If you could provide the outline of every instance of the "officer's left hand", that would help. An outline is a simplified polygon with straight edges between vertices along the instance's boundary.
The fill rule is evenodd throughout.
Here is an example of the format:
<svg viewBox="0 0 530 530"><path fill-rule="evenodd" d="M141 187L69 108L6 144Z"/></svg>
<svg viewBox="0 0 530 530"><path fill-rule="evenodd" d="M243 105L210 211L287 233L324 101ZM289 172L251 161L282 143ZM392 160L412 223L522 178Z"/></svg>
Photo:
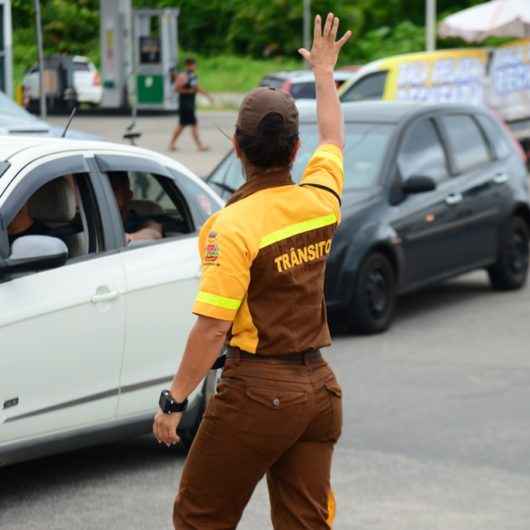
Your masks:
<svg viewBox="0 0 530 530"><path fill-rule="evenodd" d="M153 427L153 433L155 437L160 443L164 443L168 446L179 443L180 439L176 431L182 417L182 413L164 414L160 409L155 416Z"/></svg>

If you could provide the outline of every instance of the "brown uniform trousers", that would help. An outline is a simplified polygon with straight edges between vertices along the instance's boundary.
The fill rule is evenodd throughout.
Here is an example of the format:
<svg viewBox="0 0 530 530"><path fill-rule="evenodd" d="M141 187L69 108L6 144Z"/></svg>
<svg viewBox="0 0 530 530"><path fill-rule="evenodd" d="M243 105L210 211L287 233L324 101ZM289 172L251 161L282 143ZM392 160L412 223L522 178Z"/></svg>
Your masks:
<svg viewBox="0 0 530 530"><path fill-rule="evenodd" d="M272 522L276 530L326 530L332 527L335 505L330 483L330 472L333 449L341 433L342 421L341 390L332 371L317 351L306 354L298 361L262 359L257 356L240 353L236 350L226 364L217 393L210 401L185 466L174 508L175 530L226 530L236 528L243 511L260 479L266 474L271 504Z"/></svg>

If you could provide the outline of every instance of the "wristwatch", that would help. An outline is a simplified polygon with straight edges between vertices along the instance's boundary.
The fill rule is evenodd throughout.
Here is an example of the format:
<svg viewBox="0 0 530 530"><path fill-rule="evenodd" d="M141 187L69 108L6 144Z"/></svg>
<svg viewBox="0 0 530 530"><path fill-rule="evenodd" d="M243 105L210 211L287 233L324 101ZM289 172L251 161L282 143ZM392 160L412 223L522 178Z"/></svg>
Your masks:
<svg viewBox="0 0 530 530"><path fill-rule="evenodd" d="M163 390L160 395L159 404L160 408L164 414L169 414L183 412L187 408L188 402L187 398L181 403L176 402L172 396L169 390Z"/></svg>

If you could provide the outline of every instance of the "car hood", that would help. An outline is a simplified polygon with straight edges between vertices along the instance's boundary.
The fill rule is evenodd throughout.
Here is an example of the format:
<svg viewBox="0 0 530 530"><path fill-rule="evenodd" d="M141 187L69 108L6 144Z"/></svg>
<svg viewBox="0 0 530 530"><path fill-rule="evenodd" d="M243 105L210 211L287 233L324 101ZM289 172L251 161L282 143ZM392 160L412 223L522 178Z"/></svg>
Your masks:
<svg viewBox="0 0 530 530"><path fill-rule="evenodd" d="M89 133L87 133L73 129L69 129L66 135L67 138L71 139L82 140L101 141L105 139L100 136ZM61 137L64 129L61 127L50 127L49 130L49 135L55 137Z"/></svg>
<svg viewBox="0 0 530 530"><path fill-rule="evenodd" d="M4 116L0 115L0 132L3 134L31 134L35 133L40 134L48 134L51 128L44 122L38 119L16 120L9 116Z"/></svg>
<svg viewBox="0 0 530 530"><path fill-rule="evenodd" d="M351 214L364 209L369 206L374 202L379 200L381 196L381 189L377 187L375 188L370 188L355 190L347 190L343 193L342 206L343 213Z"/></svg>
<svg viewBox="0 0 530 530"><path fill-rule="evenodd" d="M64 129L61 127L51 127L43 121L37 119L24 121L18 120L14 121L0 116L0 135L41 135L57 137L61 137ZM75 130L70 128L66 135L67 138L79 140L85 140L100 141L104 139L99 136Z"/></svg>

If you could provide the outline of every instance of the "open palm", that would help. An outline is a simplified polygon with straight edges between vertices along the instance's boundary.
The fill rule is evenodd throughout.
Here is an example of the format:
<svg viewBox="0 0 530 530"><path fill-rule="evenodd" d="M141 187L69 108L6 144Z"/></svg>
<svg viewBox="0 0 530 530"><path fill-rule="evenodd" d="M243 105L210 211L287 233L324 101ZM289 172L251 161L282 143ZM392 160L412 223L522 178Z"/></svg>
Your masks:
<svg viewBox="0 0 530 530"><path fill-rule="evenodd" d="M347 31L339 40L336 40L339 26L339 18L335 17L333 13L328 13L323 30L320 15L315 16L313 45L310 51L304 48L297 50L313 68L334 69L341 49L351 36L351 31Z"/></svg>

